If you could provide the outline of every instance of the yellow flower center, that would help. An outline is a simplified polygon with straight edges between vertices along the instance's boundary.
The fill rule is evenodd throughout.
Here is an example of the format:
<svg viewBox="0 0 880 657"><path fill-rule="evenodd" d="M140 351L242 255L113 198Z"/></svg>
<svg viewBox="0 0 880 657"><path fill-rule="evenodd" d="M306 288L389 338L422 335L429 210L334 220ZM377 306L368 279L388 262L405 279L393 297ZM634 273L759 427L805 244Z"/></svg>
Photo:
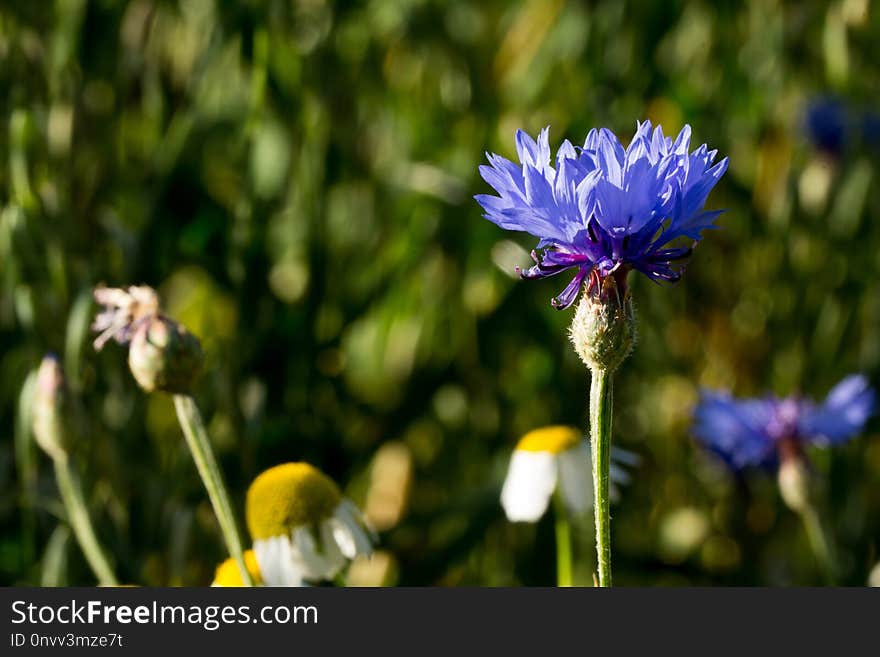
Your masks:
<svg viewBox="0 0 880 657"><path fill-rule="evenodd" d="M230 557L218 566L215 572L214 584L218 586L229 587L242 587L244 584L237 564L234 559ZM244 554L245 564L255 585L260 585L263 583L256 556L253 550L247 550Z"/></svg>
<svg viewBox="0 0 880 657"><path fill-rule="evenodd" d="M332 480L310 464L299 462L279 465L265 471L254 480L247 493L246 508L247 523L253 540L265 539L288 534L294 528L302 526L314 526L332 516L342 498L341 491Z"/></svg>
<svg viewBox="0 0 880 657"><path fill-rule="evenodd" d="M577 445L582 438L582 433L573 427L556 425L536 429L529 432L522 437L516 447L517 450L532 452L547 452L558 454Z"/></svg>

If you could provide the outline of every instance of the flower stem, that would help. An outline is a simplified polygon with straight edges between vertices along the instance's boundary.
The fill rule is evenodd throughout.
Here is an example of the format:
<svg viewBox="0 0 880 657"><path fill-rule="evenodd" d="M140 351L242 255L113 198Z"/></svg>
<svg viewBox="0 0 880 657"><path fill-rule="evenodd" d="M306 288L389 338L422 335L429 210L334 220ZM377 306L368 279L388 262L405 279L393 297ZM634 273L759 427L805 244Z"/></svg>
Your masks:
<svg viewBox="0 0 880 657"><path fill-rule="evenodd" d="M612 586L611 563L610 507L610 464L613 384L612 374L609 370L594 368L592 372L590 395L590 425L596 530L598 576L599 587L608 587Z"/></svg>
<svg viewBox="0 0 880 657"><path fill-rule="evenodd" d="M69 523L91 569L101 586L118 586L118 581L98 540L88 513L80 481L69 460L65 455L54 459L56 479Z"/></svg>
<svg viewBox="0 0 880 657"><path fill-rule="evenodd" d="M572 532L567 510L558 487L553 496L554 510L557 564L557 586L562 587L573 587L572 544Z"/></svg>
<svg viewBox="0 0 880 657"><path fill-rule="evenodd" d="M241 541L234 515L222 474L216 462L202 418L194 399L188 395L175 394L173 398L177 415L199 473L207 491L229 552L236 562L245 586L253 586L253 582L245 563Z"/></svg>
<svg viewBox="0 0 880 657"><path fill-rule="evenodd" d="M836 578L836 571L832 545L825 527L816 508L812 505L807 505L799 514L802 520L813 552L823 571L827 584L834 585Z"/></svg>

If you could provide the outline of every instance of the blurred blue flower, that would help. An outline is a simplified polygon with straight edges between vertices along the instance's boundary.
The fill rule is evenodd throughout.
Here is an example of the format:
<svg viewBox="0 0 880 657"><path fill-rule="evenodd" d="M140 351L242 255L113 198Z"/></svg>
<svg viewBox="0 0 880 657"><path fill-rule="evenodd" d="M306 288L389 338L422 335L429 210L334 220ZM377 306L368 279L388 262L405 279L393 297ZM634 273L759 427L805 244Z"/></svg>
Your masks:
<svg viewBox="0 0 880 657"><path fill-rule="evenodd" d="M695 411L693 432L701 442L735 469L751 466L772 466L778 462L781 450L791 449L800 450L807 445L825 446L841 444L859 434L876 407L876 394L863 375L853 375L846 378L834 387L820 406L806 400L793 397L782 399L771 397L760 399L737 400L724 393L704 390Z"/></svg>
<svg viewBox="0 0 880 657"><path fill-rule="evenodd" d="M880 115L871 111L865 111L862 117L861 128L862 140L868 146L874 148L880 146Z"/></svg>
<svg viewBox="0 0 880 657"><path fill-rule="evenodd" d="M670 246L677 237L698 241L703 229L710 228L721 211L702 211L708 194L727 169L727 157L712 166L717 152L702 145L689 154L691 128L686 125L674 141L648 121L637 123L637 131L626 150L609 129L591 130L582 147L575 147L566 139L558 150L553 168L548 140L549 127L541 131L537 142L521 130L516 133L516 146L521 166L495 154L487 154L490 165L480 167L481 176L500 196L482 194L475 197L485 211L484 216L504 229L527 232L541 240L531 255L537 264L521 274L523 278L538 278L555 275L572 267L578 272L562 293L551 301L553 306L561 309L572 305L585 279L589 276L589 289L612 273L622 288L629 270L636 269L655 281L678 281L682 271L675 265L691 255L692 246Z"/></svg>
<svg viewBox="0 0 880 657"><path fill-rule="evenodd" d="M820 96L810 101L806 109L804 120L804 130L809 141L818 149L836 156L842 154L847 138L850 120L846 104L838 98L831 96Z"/></svg>

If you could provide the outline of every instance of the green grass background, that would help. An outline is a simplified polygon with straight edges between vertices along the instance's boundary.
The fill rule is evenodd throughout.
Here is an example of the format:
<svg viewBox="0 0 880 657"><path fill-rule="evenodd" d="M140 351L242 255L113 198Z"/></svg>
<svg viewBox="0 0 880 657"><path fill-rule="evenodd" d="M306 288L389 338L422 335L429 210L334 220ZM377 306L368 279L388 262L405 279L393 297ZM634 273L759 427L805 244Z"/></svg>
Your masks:
<svg viewBox="0 0 880 657"><path fill-rule="evenodd" d="M566 340L570 312L555 312L548 303L566 281L520 282L511 270L527 262L533 239L503 231L483 219L471 195L488 191L476 172L486 149L514 158L513 131L551 126L551 142L580 141L592 126L609 126L627 141L640 117L660 121L668 134L690 122L696 144L707 142L730 158L730 170L710 197L709 207L728 209L697 250L682 283L666 288L632 277L640 325L640 343L616 379L615 442L642 455L642 464L613 514L615 580L624 585L785 585L823 582L798 520L781 504L772 475L731 476L694 446L687 427L699 386L726 387L741 395L801 393L819 398L844 375L860 370L880 382L880 195L877 151L853 137L838 162L821 158L802 137L803 107L815 94L838 93L856 111L879 109L880 11L868 1L630 2L368 0L364 2L272 0L265 2L59 0L2 4L0 20L0 584L91 584L93 580L64 523L49 462L28 438L25 381L47 350L62 355L76 399L76 453L96 527L124 582L152 585L207 585L224 553L217 527L166 396L142 394L126 370L124 351L114 344L96 355L88 337L93 285L149 284L159 288L169 312L202 338L208 360L197 393L240 514L247 485L262 469L287 460L307 460L324 469L361 505L382 478L373 467L379 449L412 476L395 493L406 501L403 517L382 532L384 583L458 585L552 585L555 574L552 517L534 526L507 523L496 500L511 448L524 431L549 423L584 425L588 377ZM839 547L843 583L862 585L880 556L880 425L875 419L864 436L841 449L811 455L827 483L828 519ZM589 582L592 541L588 524L580 530L578 579Z"/></svg>

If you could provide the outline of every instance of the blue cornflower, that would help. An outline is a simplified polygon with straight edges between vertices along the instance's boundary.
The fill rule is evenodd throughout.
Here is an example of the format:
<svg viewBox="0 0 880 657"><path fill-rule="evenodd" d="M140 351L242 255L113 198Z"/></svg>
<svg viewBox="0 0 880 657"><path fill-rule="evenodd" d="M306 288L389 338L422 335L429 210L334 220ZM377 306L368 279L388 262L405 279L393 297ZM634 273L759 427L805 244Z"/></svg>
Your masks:
<svg viewBox="0 0 880 657"><path fill-rule="evenodd" d="M547 128L541 131L537 142L521 130L516 133L516 146L521 166L495 154L486 154L490 164L479 167L482 177L500 196L480 194L475 197L485 211L485 217L505 229L526 232L541 239L532 255L536 265L520 273L523 278L543 278L575 267L578 273L551 304L559 310L573 304L583 283L589 277L588 289L599 288L603 278L613 274L619 290L625 290L626 274L633 268L655 281L677 281L682 274L678 264L689 256L693 247L670 244L679 237L698 242L703 229L710 228L721 211L702 211L708 194L727 169L727 157L713 165L717 152L704 144L689 154L691 128L686 125L674 141L648 121L637 123L637 131L626 150L612 131L591 129L582 147L574 147L567 139L561 144L552 167Z"/></svg>
<svg viewBox="0 0 880 657"><path fill-rule="evenodd" d="M880 146L880 114L872 111L865 111L862 116L861 125L861 136L864 143L871 148L875 148Z"/></svg>
<svg viewBox="0 0 880 657"><path fill-rule="evenodd" d="M860 433L876 406L876 394L863 375L852 375L839 382L820 405L798 397L737 400L725 393L704 390L695 411L694 432L701 442L724 459L734 470L750 466L774 466L782 458L801 455L806 445L829 446L842 444Z"/></svg>
<svg viewBox="0 0 880 657"><path fill-rule="evenodd" d="M846 144L850 126L850 118L846 104L838 98L831 96L821 96L812 100L807 106L804 118L804 130L809 141L818 149L832 155L837 156L841 155Z"/></svg>

